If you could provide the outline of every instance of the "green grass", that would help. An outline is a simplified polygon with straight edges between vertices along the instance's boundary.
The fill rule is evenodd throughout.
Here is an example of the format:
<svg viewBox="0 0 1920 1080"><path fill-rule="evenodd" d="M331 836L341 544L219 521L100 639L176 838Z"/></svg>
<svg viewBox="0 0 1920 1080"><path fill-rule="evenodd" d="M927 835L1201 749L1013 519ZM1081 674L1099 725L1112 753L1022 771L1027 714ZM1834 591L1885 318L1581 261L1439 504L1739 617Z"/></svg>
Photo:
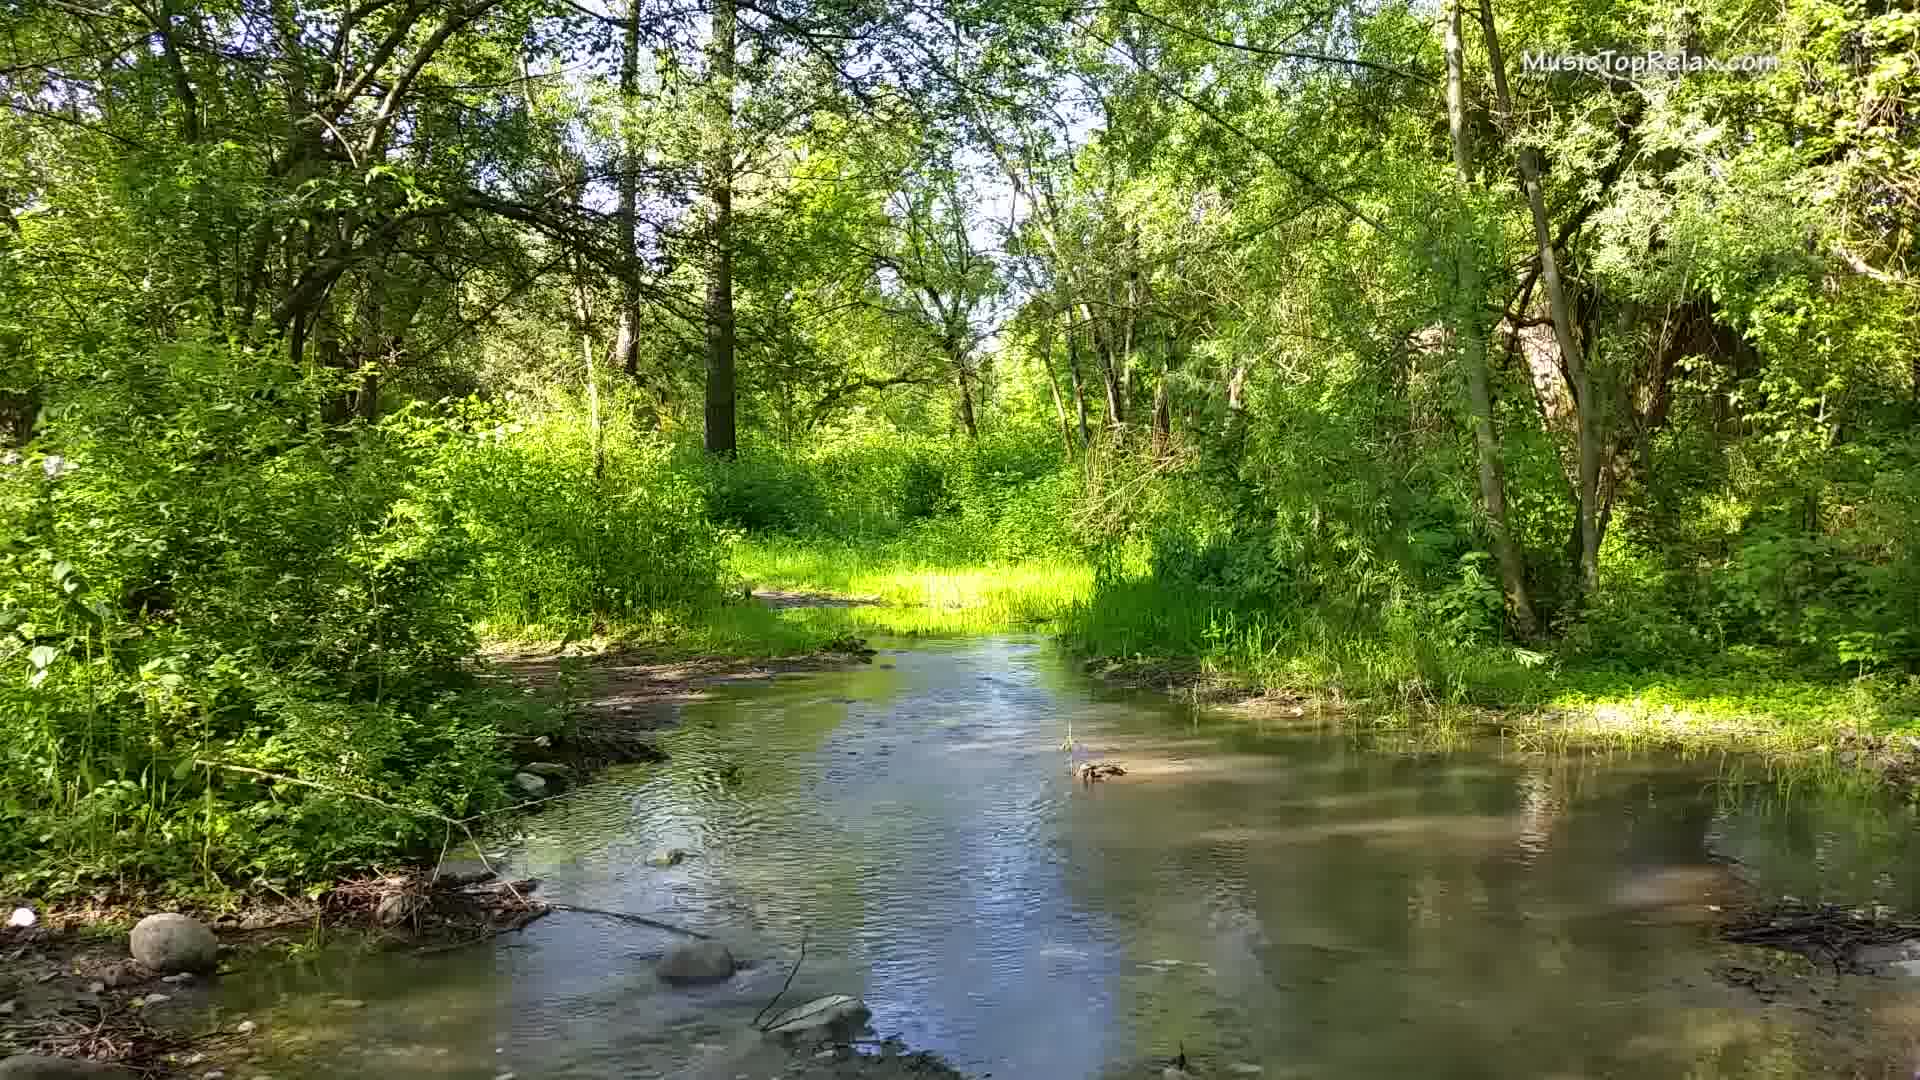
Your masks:
<svg viewBox="0 0 1920 1080"><path fill-rule="evenodd" d="M1829 743L1844 730L1920 731L1920 680L1823 678L1795 671L1777 655L1753 651L1682 669L1647 671L1509 646L1463 643L1365 612L1302 610L1249 611L1200 592L1169 589L1143 577L1095 589L1091 566L1068 559L959 566L920 556L903 543L755 539L735 544L730 568L756 587L880 601L862 606L775 609L736 601L655 614L648 622L615 626L610 634L661 655L756 658L803 655L852 637L978 635L1046 627L1073 653L1252 692L1277 688L1306 693L1380 725L1452 728L1493 721L1528 739L1621 745L1736 746L1790 754Z"/></svg>
<svg viewBox="0 0 1920 1080"><path fill-rule="evenodd" d="M1668 671L1627 670L1579 656L1559 656L1505 646L1462 643L1392 623L1354 626L1314 611L1248 612L1200 595L1167 590L1143 579L1106 587L1091 603L1075 607L1061 625L1063 642L1076 653L1148 666L1178 666L1211 681L1252 691L1284 689L1312 694L1389 725L1415 717L1427 723L1455 724L1472 715L1529 736L1590 743L1737 746L1784 754L1817 748L1849 730L1881 733L1920 729L1920 679L1820 677L1795 671L1781 656L1758 651Z"/></svg>
<svg viewBox="0 0 1920 1080"><path fill-rule="evenodd" d="M960 566L946 565L919 557L904 544L816 543L777 539L741 542L734 548L732 568L754 586L878 600L881 605L841 609L847 624L877 633L932 634L988 633L1052 622L1090 597L1093 581L1092 568L1077 560L1052 560Z"/></svg>

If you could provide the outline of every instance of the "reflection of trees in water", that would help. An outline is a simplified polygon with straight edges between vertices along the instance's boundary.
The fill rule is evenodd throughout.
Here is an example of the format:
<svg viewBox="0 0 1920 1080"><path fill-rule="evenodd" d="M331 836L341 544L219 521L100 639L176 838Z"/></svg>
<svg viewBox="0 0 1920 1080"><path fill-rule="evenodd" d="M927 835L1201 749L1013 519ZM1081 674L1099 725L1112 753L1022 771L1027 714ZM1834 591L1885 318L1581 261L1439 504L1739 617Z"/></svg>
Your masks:
<svg viewBox="0 0 1920 1080"><path fill-rule="evenodd" d="M1716 850L1735 860L1772 895L1791 894L1805 900L1860 905L1876 901L1910 915L1920 914L1920 875L1913 871L1920 858L1920 809L1894 792L1860 783L1858 777L1806 773L1781 775L1734 766L1724 771L1717 789L1719 814L1714 839Z"/></svg>
<svg viewBox="0 0 1920 1080"><path fill-rule="evenodd" d="M1512 765L1478 754L1396 756L1358 752L1337 743L1272 740L1272 772L1239 780L1141 785L1077 804L1069 816L1075 899L1118 920L1132 962L1193 958L1215 963L1212 978L1181 967L1164 976L1122 978L1139 1058L1170 1054L1178 1044L1223 1058L1334 1069L1339 1076L1415 1071L1426 1077L1590 1072L1598 1068L1667 1075L1698 1063L1739 1072L1797 1054L1761 1015L1708 1016L1681 981L1705 976L1712 948L1695 928L1640 924L1609 905L1624 869L1700 865L1717 820L1710 789L1695 769L1544 758ZM1212 961L1226 947L1252 954L1239 964ZM1252 927L1242 930L1225 912L1244 912ZM1794 1068L1816 1068L1816 1053Z"/></svg>

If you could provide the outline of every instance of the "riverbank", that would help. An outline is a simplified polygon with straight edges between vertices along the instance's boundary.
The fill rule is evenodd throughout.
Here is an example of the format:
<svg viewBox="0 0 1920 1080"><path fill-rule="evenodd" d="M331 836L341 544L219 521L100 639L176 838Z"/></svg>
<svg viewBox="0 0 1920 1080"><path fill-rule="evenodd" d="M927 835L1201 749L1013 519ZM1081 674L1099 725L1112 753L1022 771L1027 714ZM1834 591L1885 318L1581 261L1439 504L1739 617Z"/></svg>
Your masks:
<svg viewBox="0 0 1920 1080"><path fill-rule="evenodd" d="M1159 690L1196 703L1252 710L1310 708L1367 724L1495 730L1532 743L1746 750L1782 761L1809 762L1858 770L1861 775L1904 785L1920 779L1920 676L1817 677L1781 653L1747 648L1662 668L1637 667L1581 654L1565 643L1557 653L1387 633L1335 632L1307 613L1296 619L1245 615L1206 597L1132 581L1095 590L1090 567L1065 563L934 566L898 548L771 540L737 546L735 570L771 587L826 596L886 601L853 609L817 609L818 623L787 623L765 639L790 647L860 627L872 632L986 633L1045 629L1093 675L1112 684ZM750 636L756 628L739 622L734 628Z"/></svg>
<svg viewBox="0 0 1920 1080"><path fill-rule="evenodd" d="M520 930L557 909L537 896L538 882L502 880L483 848L459 839L449 821L448 844L428 861L368 871L302 897L270 890L189 894L127 884L61 903L32 906L34 926L0 928L0 1056L35 1054L122 1066L148 1076L253 1075L255 1025L241 1016L209 1028L191 1008L213 980L246 966L282 964L327 942L345 939L358 948L428 954L471 946ZM716 687L872 663L873 654L860 639L843 634L811 642L807 651L772 656L794 639L769 635L729 656L697 655L685 647L648 649L616 636L546 643L495 642L479 655L487 679L525 695L554 720L510 735L508 753L525 800L461 825L477 832L531 812L612 764L664 760L656 735L673 720L673 706L706 698ZM163 977L128 959L126 934L141 915L156 910L179 911L202 919L222 937L220 970L212 975ZM801 1080L904 1076L961 1077L930 1055L895 1053L891 1044L885 1057L847 1053L794 1057L786 1073ZM861 603L806 593L779 592L754 598L754 608L772 613Z"/></svg>

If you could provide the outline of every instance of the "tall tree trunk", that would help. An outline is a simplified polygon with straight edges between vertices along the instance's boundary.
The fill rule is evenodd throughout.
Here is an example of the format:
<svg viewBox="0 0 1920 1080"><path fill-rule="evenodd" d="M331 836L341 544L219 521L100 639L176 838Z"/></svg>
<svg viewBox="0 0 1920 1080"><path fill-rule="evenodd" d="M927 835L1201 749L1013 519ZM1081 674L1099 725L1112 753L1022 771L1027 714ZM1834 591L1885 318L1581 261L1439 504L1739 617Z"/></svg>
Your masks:
<svg viewBox="0 0 1920 1080"><path fill-rule="evenodd" d="M1512 628L1521 637L1532 637L1538 629L1526 584L1524 556L1509 529L1505 499L1503 461L1493 418L1486 340L1481 326L1482 286L1478 269L1478 253L1472 237L1469 202L1463 197L1459 204L1453 338L1464 373L1476 451L1478 482ZM1449 125L1457 174L1463 196L1474 188L1470 134L1466 125L1463 77L1462 0L1450 0L1445 41Z"/></svg>
<svg viewBox="0 0 1920 1080"><path fill-rule="evenodd" d="M1069 311L1066 329L1069 374L1080 444L1084 448L1090 445L1090 436L1087 400L1083 378L1079 340Z"/></svg>
<svg viewBox="0 0 1920 1080"><path fill-rule="evenodd" d="M1068 459L1073 457L1072 431L1057 375L1052 364L1051 353L1053 342L1053 316L1050 311L1042 320L1037 333L1036 351L1046 374L1063 441L1063 448Z"/></svg>
<svg viewBox="0 0 1920 1080"><path fill-rule="evenodd" d="M959 397L958 408L961 424L970 442L977 440L978 435L971 380L960 336L949 331L943 346L953 370Z"/></svg>
<svg viewBox="0 0 1920 1080"><path fill-rule="evenodd" d="M731 458L737 452L736 415L735 320L734 316L732 250L733 93L737 14L734 0L716 0L712 17L712 40L709 46L709 152L706 164L708 195L712 203L712 234L706 298L707 374L705 393L705 450L712 454Z"/></svg>
<svg viewBox="0 0 1920 1080"><path fill-rule="evenodd" d="M1542 183L1542 166L1537 151L1529 147L1519 150L1518 165L1532 220L1540 266L1540 279L1544 285L1556 339L1562 356L1575 411L1578 466L1578 527L1581 538L1577 574L1581 596L1589 599L1598 587L1597 556L1601 538L1600 475L1601 459L1600 403L1595 397L1585 358L1574 333L1572 317L1553 246ZM1514 111L1490 0L1480 0L1480 17L1494 83L1499 122L1503 133L1508 133Z"/></svg>
<svg viewBox="0 0 1920 1080"><path fill-rule="evenodd" d="M1114 347L1111 327L1097 318L1091 305L1083 305L1090 338L1103 381L1107 403L1108 425L1117 430L1125 424L1124 392L1120 384L1118 366L1121 361Z"/></svg>
<svg viewBox="0 0 1920 1080"><path fill-rule="evenodd" d="M637 205L639 156L631 130L634 120L632 112L637 99L641 0L629 0L624 37L619 83L622 112L620 124L621 170L618 185L619 200L617 210L622 256L622 302L611 361L628 379L637 378L639 349L638 336L640 298L637 257Z"/></svg>

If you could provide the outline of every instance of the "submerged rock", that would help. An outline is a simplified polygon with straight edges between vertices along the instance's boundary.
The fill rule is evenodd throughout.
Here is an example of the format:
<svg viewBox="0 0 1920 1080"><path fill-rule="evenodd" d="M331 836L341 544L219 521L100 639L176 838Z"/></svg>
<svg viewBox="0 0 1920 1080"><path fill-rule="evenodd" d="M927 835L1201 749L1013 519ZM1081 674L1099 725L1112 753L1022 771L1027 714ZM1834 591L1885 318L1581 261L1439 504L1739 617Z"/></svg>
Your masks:
<svg viewBox="0 0 1920 1080"><path fill-rule="evenodd" d="M776 1015L764 1028L768 1034L797 1040L846 1042L859 1032L871 1017L871 1012L860 999L844 994L836 994L817 998Z"/></svg>
<svg viewBox="0 0 1920 1080"><path fill-rule="evenodd" d="M530 796L537 797L545 794L547 787L547 781L541 777L525 771L514 773L513 783L524 793Z"/></svg>
<svg viewBox="0 0 1920 1080"><path fill-rule="evenodd" d="M725 946L713 941L697 941L674 946L669 949L657 967L657 973L663 980L674 983L691 983L723 980L732 976L735 970L735 959Z"/></svg>
<svg viewBox="0 0 1920 1080"><path fill-rule="evenodd" d="M566 780L571 778L573 774L571 768L563 764L551 762L533 762L522 766L522 771L550 780Z"/></svg>
<svg viewBox="0 0 1920 1080"><path fill-rule="evenodd" d="M218 964L218 941L210 929L195 919L176 913L162 913L148 916L137 924L130 937L130 953L145 968L164 975L182 972L211 972Z"/></svg>
<svg viewBox="0 0 1920 1080"><path fill-rule="evenodd" d="M0 1059L0 1080L136 1080L136 1075L128 1070L117 1066L86 1060L22 1054Z"/></svg>
<svg viewBox="0 0 1920 1080"><path fill-rule="evenodd" d="M668 848L657 851L648 857L646 861L648 865L656 867L669 867L680 864L691 853L681 848Z"/></svg>

